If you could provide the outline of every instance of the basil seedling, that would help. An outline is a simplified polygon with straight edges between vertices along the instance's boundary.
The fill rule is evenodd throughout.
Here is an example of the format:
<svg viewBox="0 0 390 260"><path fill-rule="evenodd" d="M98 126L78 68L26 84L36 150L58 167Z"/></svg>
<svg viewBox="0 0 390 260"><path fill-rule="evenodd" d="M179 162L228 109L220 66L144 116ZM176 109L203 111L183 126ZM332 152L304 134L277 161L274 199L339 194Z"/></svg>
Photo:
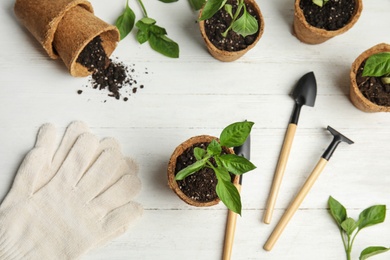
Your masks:
<svg viewBox="0 0 390 260"><path fill-rule="evenodd" d="M120 33L120 40L124 39L131 31L135 24L138 29L137 36L137 41L141 44L148 42L152 49L168 57L175 58L179 58L179 45L171 39L167 37L167 33L165 29L161 27L156 25L156 21L148 16L145 6L143 4L142 0L137 0L142 10L144 17L135 23L136 18L134 12L129 6L127 0L126 5L124 12L117 18L116 25ZM161 2L170 3L178 0L160 0Z"/></svg>
<svg viewBox="0 0 390 260"><path fill-rule="evenodd" d="M230 174L241 175L256 168L257 167L244 157L233 154L222 154L222 146L229 147L234 147L241 146L245 141L249 135L254 123L246 121L234 123L224 128L220 135L219 142L214 140L204 149L197 147L194 150L194 154L197 161L178 172L175 178L177 180L181 180L205 167L211 168L214 172L218 181L216 188L216 193L223 203L231 210L236 213L241 215L241 211L242 207L240 195L236 187L232 184ZM215 165L211 162L213 161L217 164Z"/></svg>
<svg viewBox="0 0 390 260"><path fill-rule="evenodd" d="M352 248L353 244L358 233L364 228L384 222L386 214L386 205L378 205L372 206L366 209L361 212L357 221L352 218L348 217L346 209L342 204L332 197L330 196L328 200L328 205L330 209L330 213L336 222L339 228L346 254L347 260L351 260L351 256ZM361 252L359 260L364 260L372 256L389 251L390 249L385 247L379 246L370 246L365 249Z"/></svg>
<svg viewBox="0 0 390 260"><path fill-rule="evenodd" d="M232 5L227 4L227 0L208 0L204 6L200 20L206 20L210 18L216 14L220 9L224 8L225 11L231 16L232 20L230 24L226 30L222 34L223 37L226 37L228 33L231 29L238 34L242 35L244 37L255 34L259 28L258 22L255 17L248 13L246 7L244 0L237 0L238 5L236 10L234 13Z"/></svg>
<svg viewBox="0 0 390 260"><path fill-rule="evenodd" d="M366 61L364 67L362 76L379 77L381 77L382 82L385 84L390 84L390 52L382 52L384 53L379 53L371 55Z"/></svg>

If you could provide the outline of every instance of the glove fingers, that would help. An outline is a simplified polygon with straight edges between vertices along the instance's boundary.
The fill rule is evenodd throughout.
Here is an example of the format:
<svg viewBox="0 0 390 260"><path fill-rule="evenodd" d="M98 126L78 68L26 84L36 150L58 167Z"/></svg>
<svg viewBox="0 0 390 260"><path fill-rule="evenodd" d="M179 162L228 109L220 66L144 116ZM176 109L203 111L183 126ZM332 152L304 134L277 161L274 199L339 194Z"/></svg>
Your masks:
<svg viewBox="0 0 390 260"><path fill-rule="evenodd" d="M74 121L69 124L61 141L60 145L54 155L51 168L52 168L52 173L55 174L65 159L74 144L79 136L84 133L89 132L89 128L84 122L78 121Z"/></svg>
<svg viewBox="0 0 390 260"><path fill-rule="evenodd" d="M35 186L38 177L44 165L44 162L47 158L46 150L41 147L34 148L27 154L19 168L14 180L11 192L16 192L20 194L32 194L35 190Z"/></svg>
<svg viewBox="0 0 390 260"><path fill-rule="evenodd" d="M103 151L98 158L88 170L77 185L78 188L83 197L88 201L92 200L94 198L103 191L109 182L115 183L123 174L120 167L123 162L121 153L118 150L109 148Z"/></svg>
<svg viewBox="0 0 390 260"><path fill-rule="evenodd" d="M35 145L35 147L44 147L46 150L48 155L53 155L54 153L56 138L56 130L55 126L49 123L48 123L41 126L38 131L37 138Z"/></svg>
<svg viewBox="0 0 390 260"><path fill-rule="evenodd" d="M90 207L96 209L97 214L104 216L109 212L128 203L140 192L141 187L141 183L138 177L134 175L127 174L123 176L113 185L97 197L90 202Z"/></svg>
<svg viewBox="0 0 390 260"><path fill-rule="evenodd" d="M143 207L138 203L132 201L116 209L111 211L102 219L103 223L102 228L103 226L103 232L107 234L110 239L114 239L116 234L118 236L127 230L130 226L132 224L136 221L142 216L143 212Z"/></svg>
<svg viewBox="0 0 390 260"><path fill-rule="evenodd" d="M99 144L97 137L89 133L84 133L78 137L76 141L62 165L58 172L54 177L58 182L62 183L66 183L72 187L75 187L78 182L83 175L91 164Z"/></svg>

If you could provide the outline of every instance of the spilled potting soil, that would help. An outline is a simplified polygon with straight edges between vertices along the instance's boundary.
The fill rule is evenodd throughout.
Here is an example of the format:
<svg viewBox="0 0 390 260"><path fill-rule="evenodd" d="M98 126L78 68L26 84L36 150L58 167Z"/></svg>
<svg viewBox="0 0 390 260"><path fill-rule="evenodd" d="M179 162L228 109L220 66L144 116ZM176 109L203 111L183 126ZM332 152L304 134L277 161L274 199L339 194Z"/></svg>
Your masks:
<svg viewBox="0 0 390 260"><path fill-rule="evenodd" d="M131 66L127 65L122 62L118 61L118 58L112 59L107 56L102 45L102 40L98 35L88 44L80 54L76 61L86 67L92 74L90 78L89 83L86 87L91 87L97 90L108 91L108 96L118 100L128 101L129 96L136 94L138 89L143 89L145 85L139 84L135 77L135 63ZM77 93L82 94L83 90L78 90ZM144 73L144 74L148 74L146 67Z"/></svg>

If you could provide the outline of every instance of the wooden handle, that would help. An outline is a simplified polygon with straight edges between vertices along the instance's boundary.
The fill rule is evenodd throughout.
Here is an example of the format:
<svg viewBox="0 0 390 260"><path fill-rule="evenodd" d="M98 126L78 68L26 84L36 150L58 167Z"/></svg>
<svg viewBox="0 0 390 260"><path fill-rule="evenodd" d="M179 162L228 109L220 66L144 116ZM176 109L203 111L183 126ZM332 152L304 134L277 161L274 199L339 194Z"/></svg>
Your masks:
<svg viewBox="0 0 390 260"><path fill-rule="evenodd" d="M228 213L226 228L225 233L224 246L223 251L223 255L222 259L225 260L230 260L231 258L233 244L235 232L237 216L238 215L234 212L229 210ZM241 185L237 184L234 185L237 187L238 192L242 191L241 190Z"/></svg>
<svg viewBox="0 0 390 260"><path fill-rule="evenodd" d="M263 219L264 223L269 224L271 221L272 216L276 201L277 197L280 187L287 163L290 152L295 134L297 126L298 125L290 123L288 127L286 133L284 141L279 157L275 172L274 177L269 196L267 202L265 214Z"/></svg>
<svg viewBox="0 0 390 260"><path fill-rule="evenodd" d="M299 207L311 188L321 172L324 168L328 161L325 159L321 158L304 184L299 192L291 203L288 208L285 212L265 244L264 247L265 250L270 251L273 247L277 241L286 226L296 211Z"/></svg>

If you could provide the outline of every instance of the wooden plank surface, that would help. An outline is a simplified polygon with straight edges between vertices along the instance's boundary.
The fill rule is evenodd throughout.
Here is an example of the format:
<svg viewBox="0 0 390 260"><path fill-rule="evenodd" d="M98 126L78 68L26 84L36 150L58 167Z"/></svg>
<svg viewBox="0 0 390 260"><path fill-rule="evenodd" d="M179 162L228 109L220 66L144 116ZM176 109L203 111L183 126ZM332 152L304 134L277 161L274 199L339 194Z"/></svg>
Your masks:
<svg viewBox="0 0 390 260"><path fill-rule="evenodd" d="M0 202L6 195L22 158L33 145L38 127L47 122L55 123L61 134L70 121L84 120L99 137L111 136L119 139L124 153L139 161L143 190L137 199L145 208L144 216L129 232L85 256L87 259L220 259L227 211L223 205L202 209L187 206L170 191L166 183L166 168L168 160L176 145L192 136L202 134L218 135L224 126L232 122L246 119L256 122L252 134L252 160L258 169L245 175L242 189L243 213L238 221L232 259L345 259L342 243L336 226L327 211L327 198L332 195L346 206L351 216L356 218L361 210L375 204L385 204L390 207L390 166L388 157L390 141L390 115L385 113L366 114L354 107L349 100L349 69L354 59L367 48L382 42L390 42L388 30L390 4L388 0L365 1L361 18L351 30L320 45L307 45L300 42L292 35L293 1L281 0L275 1L257 0L265 20L265 31L257 46L241 59L232 63L222 63L212 58L204 47L196 22L197 14L191 10L186 0L167 5L158 1L144 1L149 15L168 31L168 36L179 43L181 51L179 60L166 58L152 51L147 44L140 45L136 42L134 32L121 42L113 55L134 69L133 77L145 87L132 94L127 102L118 101L108 97L106 92L94 90L90 87L88 78L72 78L60 60L51 60L31 35L18 22L13 13L13 0L3 0L0 9L0 25L2 34L0 44L0 170ZM272 223L268 226L261 221L281 145L294 103L289 94L299 78L308 71L314 71L317 79L318 93L315 108L303 107ZM262 247L276 223L317 162L333 137L325 130L329 124L356 142L352 145L341 144L315 185L271 252L264 251ZM356 240L352 259L357 259L361 250L370 245L390 246L390 219L384 223L363 231ZM124 7L125 1L112 2L92 0L96 15L112 24ZM141 17L140 9L135 1L129 1L137 16ZM389 259L389 252L374 259ZM78 90L84 90L80 96Z"/></svg>

